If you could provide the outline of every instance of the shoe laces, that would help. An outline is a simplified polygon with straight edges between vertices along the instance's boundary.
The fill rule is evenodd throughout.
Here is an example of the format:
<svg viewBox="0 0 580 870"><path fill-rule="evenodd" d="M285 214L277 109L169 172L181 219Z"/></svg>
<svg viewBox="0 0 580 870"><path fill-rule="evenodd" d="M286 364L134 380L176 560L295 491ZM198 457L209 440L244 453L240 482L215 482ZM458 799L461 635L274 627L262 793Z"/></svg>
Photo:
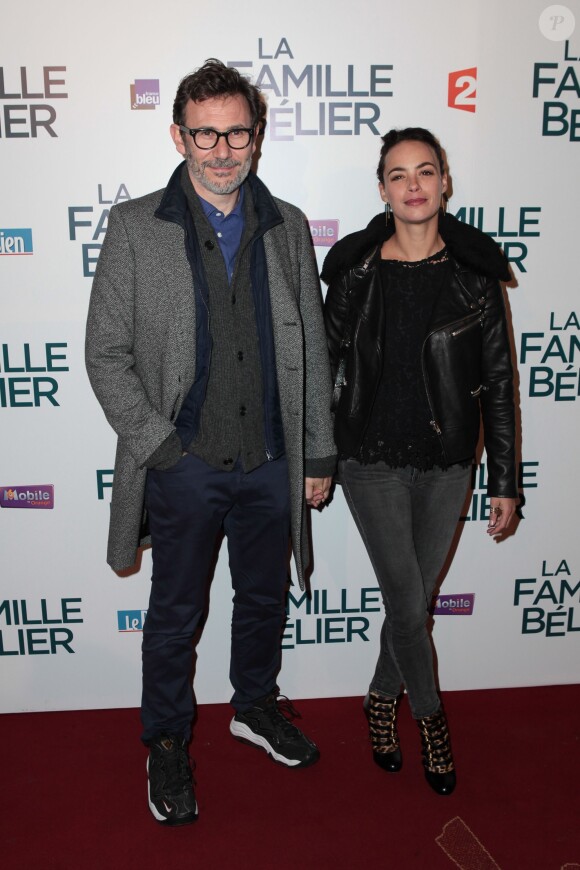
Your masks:
<svg viewBox="0 0 580 870"><path fill-rule="evenodd" d="M188 752L184 744L179 741L179 739L171 735L163 735L158 742L163 751L159 755L159 760L165 775L165 784L168 790L178 790L192 783L192 763Z"/></svg>
<svg viewBox="0 0 580 870"><path fill-rule="evenodd" d="M288 697L283 695L277 696L272 695L268 698L266 703L262 709L279 732L286 736L291 737L295 735L297 727L292 724L292 720L301 716Z"/></svg>

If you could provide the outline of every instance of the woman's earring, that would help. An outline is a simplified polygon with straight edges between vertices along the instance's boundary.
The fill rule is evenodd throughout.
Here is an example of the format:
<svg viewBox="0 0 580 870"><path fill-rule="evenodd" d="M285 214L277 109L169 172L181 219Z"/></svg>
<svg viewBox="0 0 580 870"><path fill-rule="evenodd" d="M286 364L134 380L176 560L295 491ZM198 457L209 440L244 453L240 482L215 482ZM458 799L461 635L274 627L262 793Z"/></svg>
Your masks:
<svg viewBox="0 0 580 870"><path fill-rule="evenodd" d="M386 202L385 205L385 216L386 224L389 225L389 224L392 219L392 211L391 207L390 202Z"/></svg>

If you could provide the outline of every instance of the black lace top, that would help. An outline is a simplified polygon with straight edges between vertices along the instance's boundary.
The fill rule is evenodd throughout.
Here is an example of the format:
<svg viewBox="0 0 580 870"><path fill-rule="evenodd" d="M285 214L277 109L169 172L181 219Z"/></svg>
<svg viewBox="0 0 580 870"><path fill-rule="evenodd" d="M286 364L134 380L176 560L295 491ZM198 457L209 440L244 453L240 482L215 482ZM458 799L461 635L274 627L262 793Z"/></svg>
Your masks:
<svg viewBox="0 0 580 870"><path fill-rule="evenodd" d="M450 273L447 251L443 250L425 260L414 262L382 260L379 268L385 299L384 364L368 427L358 457L365 464L382 460L392 467L412 466L425 471L436 466L445 467L440 440L430 424L432 417L427 398L421 364L421 350L435 302Z"/></svg>

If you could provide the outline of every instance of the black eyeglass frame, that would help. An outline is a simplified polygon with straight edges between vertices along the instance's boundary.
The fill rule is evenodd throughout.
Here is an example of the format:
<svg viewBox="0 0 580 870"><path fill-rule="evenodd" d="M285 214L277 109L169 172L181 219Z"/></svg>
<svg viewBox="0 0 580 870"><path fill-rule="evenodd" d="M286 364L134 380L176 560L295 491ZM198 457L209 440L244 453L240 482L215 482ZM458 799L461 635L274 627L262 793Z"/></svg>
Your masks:
<svg viewBox="0 0 580 870"><path fill-rule="evenodd" d="M189 134L192 138L196 146L202 150L211 150L216 147L221 137L224 137L228 146L234 150L242 150L250 146L255 134L254 128L235 127L223 132L220 132L211 127L195 128L188 128L183 125L178 125L179 130ZM199 145L196 139L196 134L203 132L211 132L215 134L216 140L212 146L208 146ZM232 144L229 139L230 134L244 132L248 134L249 138L247 143L243 146Z"/></svg>

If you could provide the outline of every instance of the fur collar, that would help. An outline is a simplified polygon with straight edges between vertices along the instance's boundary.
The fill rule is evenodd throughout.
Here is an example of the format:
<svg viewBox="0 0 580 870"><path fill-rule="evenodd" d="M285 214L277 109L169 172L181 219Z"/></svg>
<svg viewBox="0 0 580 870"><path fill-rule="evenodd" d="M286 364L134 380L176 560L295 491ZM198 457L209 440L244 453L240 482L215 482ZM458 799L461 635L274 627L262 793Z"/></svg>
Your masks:
<svg viewBox="0 0 580 870"><path fill-rule="evenodd" d="M439 213L439 232L453 258L461 264L484 276L508 282L511 278L508 262L501 249L491 237L468 224L461 222L451 215ZM336 243L325 258L321 275L323 281L328 284L340 272L357 264L372 247L388 239L395 232L392 224L387 228L384 213L380 213L373 218L365 229L348 235Z"/></svg>

